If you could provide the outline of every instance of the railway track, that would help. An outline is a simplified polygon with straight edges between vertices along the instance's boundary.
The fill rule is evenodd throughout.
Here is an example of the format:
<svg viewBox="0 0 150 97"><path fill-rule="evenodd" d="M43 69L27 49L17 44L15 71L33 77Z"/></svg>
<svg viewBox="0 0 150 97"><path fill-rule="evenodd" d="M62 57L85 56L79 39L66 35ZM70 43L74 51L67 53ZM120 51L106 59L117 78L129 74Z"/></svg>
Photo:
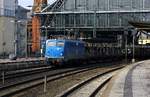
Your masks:
<svg viewBox="0 0 150 97"><path fill-rule="evenodd" d="M49 70L53 68L50 66L45 66L45 67L31 68L27 69L23 69L10 71L5 71L1 72L0 79L1 81L2 79L2 73L6 74L5 75L5 79L9 79L23 76L31 74L43 72Z"/></svg>
<svg viewBox="0 0 150 97"><path fill-rule="evenodd" d="M98 93L99 94L104 90L102 90L104 87L109 81L113 76L115 74L116 70L122 69L124 66L121 67L119 67L108 70L104 72L102 72L94 76L92 76L92 77L80 82L81 83L76 84L70 88L65 91L64 91L60 94L54 97L99 97Z"/></svg>
<svg viewBox="0 0 150 97"><path fill-rule="evenodd" d="M22 75L24 77L18 78L19 77L15 77L20 80L19 81L15 79L12 80L12 79L7 82L4 85L0 86L0 97L5 97L16 93L23 90L31 88L44 83L44 81L43 80L46 75L47 78L47 82L53 81L64 77L79 73L84 72L95 69L96 68L98 67L96 66L97 67L93 66L95 67L88 66L90 67L72 68L70 69L54 70L47 72L43 72L45 73L39 74L39 73L35 75L31 75L32 74L35 74L33 73L32 73L31 72L29 76L26 77ZM13 83L8 83L11 82Z"/></svg>
<svg viewBox="0 0 150 97"><path fill-rule="evenodd" d="M43 62L45 61L39 60L31 60L21 61L17 60L19 61L12 61L8 62L10 61L6 62L1 62L0 65L0 72L3 71L12 71L16 70L25 69L32 68L30 69L35 68L48 66Z"/></svg>

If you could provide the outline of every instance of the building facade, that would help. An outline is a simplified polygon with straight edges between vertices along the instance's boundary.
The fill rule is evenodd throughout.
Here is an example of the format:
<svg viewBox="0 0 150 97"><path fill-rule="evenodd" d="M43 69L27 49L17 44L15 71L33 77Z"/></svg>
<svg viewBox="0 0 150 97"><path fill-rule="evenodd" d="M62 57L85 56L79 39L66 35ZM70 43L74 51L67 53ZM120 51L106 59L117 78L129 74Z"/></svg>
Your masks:
<svg viewBox="0 0 150 97"><path fill-rule="evenodd" d="M15 16L16 10L18 3L18 1L16 0L0 0L0 58L2 58L9 55L9 54L14 53L15 49L14 44L15 40L14 42L15 38L15 33L16 27L13 21L15 21Z"/></svg>
<svg viewBox="0 0 150 97"><path fill-rule="evenodd" d="M18 0L0 0L0 15L3 16L10 16L8 17L13 16L14 18L15 14L15 9L17 8L18 4Z"/></svg>
<svg viewBox="0 0 150 97"><path fill-rule="evenodd" d="M9 18L4 16L0 16L0 56L1 58L4 57L8 56L9 54L14 53L14 48L15 50L14 43L14 39L15 39L14 37L15 35L14 36L15 32L14 34L15 28L14 24L9 21L14 21L14 18L13 17L9 17Z"/></svg>
<svg viewBox="0 0 150 97"><path fill-rule="evenodd" d="M15 54L19 57L21 57L25 56L26 52L26 48L27 32L27 14L28 10L20 6L18 6L18 0L0 0L0 58L4 57L8 57L11 54Z"/></svg>
<svg viewBox="0 0 150 97"><path fill-rule="evenodd" d="M42 25L50 26L49 31L50 35L52 33L62 33L67 32L66 30L70 29L70 31L80 33L86 33L86 36L93 37L97 37L102 36L101 33L105 33L110 32L113 34L113 32L122 33L123 33L126 28L129 28L133 26L129 24L131 23L129 22L149 22L150 20L150 8L149 3L150 5L150 0L57 0L55 3L50 6L46 7L40 14L42 14L42 18L45 18L46 15L47 17L46 19L42 19L43 21ZM112 34L108 34L106 35L110 35Z"/></svg>
<svg viewBox="0 0 150 97"><path fill-rule="evenodd" d="M30 11L20 6L18 6L16 14L16 17L18 21L17 26L17 41L18 39L17 43L18 41L17 45L18 43L17 47L18 57L20 56L21 57L27 56L27 20L28 22L27 13Z"/></svg>

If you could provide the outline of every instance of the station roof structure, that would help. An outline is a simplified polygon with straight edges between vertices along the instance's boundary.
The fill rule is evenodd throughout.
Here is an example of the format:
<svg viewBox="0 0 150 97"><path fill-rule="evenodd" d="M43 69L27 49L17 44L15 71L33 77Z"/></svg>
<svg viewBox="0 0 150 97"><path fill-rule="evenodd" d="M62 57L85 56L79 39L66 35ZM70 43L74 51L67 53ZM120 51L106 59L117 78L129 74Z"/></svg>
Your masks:
<svg viewBox="0 0 150 97"><path fill-rule="evenodd" d="M145 32L150 32L150 22L137 22L133 21L135 22L131 21L129 23L134 27L138 29L138 30L147 31Z"/></svg>

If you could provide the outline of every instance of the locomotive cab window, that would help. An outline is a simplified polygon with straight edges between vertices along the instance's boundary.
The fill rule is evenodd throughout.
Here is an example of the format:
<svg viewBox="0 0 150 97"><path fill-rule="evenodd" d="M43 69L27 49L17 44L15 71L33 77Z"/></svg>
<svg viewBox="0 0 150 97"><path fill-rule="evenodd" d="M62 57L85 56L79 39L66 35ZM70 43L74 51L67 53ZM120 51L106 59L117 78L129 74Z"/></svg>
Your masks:
<svg viewBox="0 0 150 97"><path fill-rule="evenodd" d="M48 42L47 45L50 46L56 46L56 42Z"/></svg>
<svg viewBox="0 0 150 97"><path fill-rule="evenodd" d="M57 46L59 46L63 47L64 46L64 42L57 42Z"/></svg>

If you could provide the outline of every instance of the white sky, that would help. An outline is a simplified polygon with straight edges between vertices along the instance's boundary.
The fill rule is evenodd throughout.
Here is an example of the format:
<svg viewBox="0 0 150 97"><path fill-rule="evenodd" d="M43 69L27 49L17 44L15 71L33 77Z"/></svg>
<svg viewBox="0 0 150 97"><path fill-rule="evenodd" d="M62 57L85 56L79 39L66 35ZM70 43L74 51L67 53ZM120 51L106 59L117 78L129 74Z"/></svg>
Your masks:
<svg viewBox="0 0 150 97"><path fill-rule="evenodd" d="M18 0L19 4L20 5L26 8L29 8L26 6L32 6L33 5L33 1L35 0ZM50 4L55 1L57 0L48 0L49 5Z"/></svg>

